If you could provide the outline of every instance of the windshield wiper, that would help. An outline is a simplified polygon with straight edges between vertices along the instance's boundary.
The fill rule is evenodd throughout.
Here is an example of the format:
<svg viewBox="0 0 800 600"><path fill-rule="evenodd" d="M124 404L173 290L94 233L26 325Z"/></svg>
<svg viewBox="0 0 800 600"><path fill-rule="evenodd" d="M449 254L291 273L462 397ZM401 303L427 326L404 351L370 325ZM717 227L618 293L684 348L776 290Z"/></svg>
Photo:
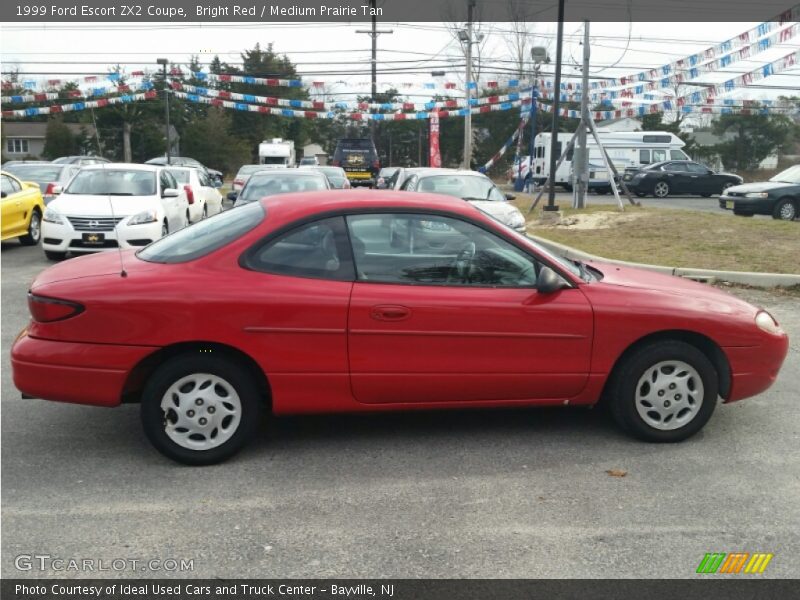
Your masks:
<svg viewBox="0 0 800 600"><path fill-rule="evenodd" d="M133 193L125 192L108 192L108 193L104 195L115 196L131 196L135 195ZM97 195L99 194L94 194Z"/></svg>

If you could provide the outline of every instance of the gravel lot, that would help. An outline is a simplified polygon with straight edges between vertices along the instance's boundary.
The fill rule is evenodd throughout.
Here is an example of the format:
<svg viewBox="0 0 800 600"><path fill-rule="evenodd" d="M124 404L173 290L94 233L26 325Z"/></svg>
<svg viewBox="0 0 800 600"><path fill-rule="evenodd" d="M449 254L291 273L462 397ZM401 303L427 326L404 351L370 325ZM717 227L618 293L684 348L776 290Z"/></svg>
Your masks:
<svg viewBox="0 0 800 600"><path fill-rule="evenodd" d="M83 577L93 573L16 571L13 557L22 554L46 554L63 558L194 559L194 571L169 575L200 577L692 577L705 552L764 551L776 554L763 577L798 577L800 547L800 407L800 298L750 290L733 291L771 310L793 338L791 352L776 385L762 396L720 408L702 433L681 445L661 446L634 442L618 432L599 411L561 410L475 411L393 415L284 418L269 423L261 439L226 465L187 469L167 461L150 448L141 430L136 405L110 410L21 399L11 380L8 353L14 337L27 321L26 290L33 277L47 265L40 248L24 248L13 242L2 245L2 564L4 577ZM165 573L120 571L102 576L159 576ZM627 472L623 478L606 474L614 469Z"/></svg>

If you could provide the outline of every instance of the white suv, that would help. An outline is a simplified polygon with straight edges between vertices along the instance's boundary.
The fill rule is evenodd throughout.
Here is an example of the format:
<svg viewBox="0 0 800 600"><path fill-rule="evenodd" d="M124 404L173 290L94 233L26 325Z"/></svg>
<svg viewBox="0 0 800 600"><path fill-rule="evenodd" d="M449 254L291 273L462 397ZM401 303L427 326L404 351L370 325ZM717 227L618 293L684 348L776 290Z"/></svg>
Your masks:
<svg viewBox="0 0 800 600"><path fill-rule="evenodd" d="M185 191L165 168L151 165L111 163L83 167L56 199L47 205L43 218L42 229L43 248L47 257L52 260L64 259L67 253L87 253L119 248L127 249L144 246L188 224L189 205Z"/></svg>

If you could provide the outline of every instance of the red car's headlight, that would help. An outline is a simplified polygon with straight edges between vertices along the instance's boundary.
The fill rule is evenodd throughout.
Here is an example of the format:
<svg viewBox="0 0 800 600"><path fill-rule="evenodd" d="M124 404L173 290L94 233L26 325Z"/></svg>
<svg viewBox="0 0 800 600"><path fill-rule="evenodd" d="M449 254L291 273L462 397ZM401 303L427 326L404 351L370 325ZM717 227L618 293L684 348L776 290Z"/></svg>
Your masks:
<svg viewBox="0 0 800 600"><path fill-rule="evenodd" d="M28 303L30 312L34 320L41 323L47 323L66 319L77 315L84 311L84 306L77 303L65 300L35 295L29 292L28 297Z"/></svg>
<svg viewBox="0 0 800 600"><path fill-rule="evenodd" d="M756 325L765 332L775 335L783 334L783 331L775 319L767 312L762 310L756 315L755 320Z"/></svg>

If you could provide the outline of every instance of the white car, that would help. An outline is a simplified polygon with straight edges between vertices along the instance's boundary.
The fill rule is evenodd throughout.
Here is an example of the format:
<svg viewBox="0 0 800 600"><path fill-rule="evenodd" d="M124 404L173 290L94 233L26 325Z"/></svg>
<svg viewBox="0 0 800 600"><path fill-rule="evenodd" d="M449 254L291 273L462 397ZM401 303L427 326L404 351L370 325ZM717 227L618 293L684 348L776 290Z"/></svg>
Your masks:
<svg viewBox="0 0 800 600"><path fill-rule="evenodd" d="M186 194L166 168L160 166L117 163L83 166L63 191L56 190L60 195L46 206L42 224L43 248L48 259L57 260L65 258L68 253L85 253L96 252L120 247L124 249L142 247L188 224L189 206Z"/></svg>
<svg viewBox="0 0 800 600"><path fill-rule="evenodd" d="M222 211L222 197L208 175L199 169L191 167L167 167L168 171L176 180L186 193L189 206L189 219L192 224L209 216L217 214Z"/></svg>
<svg viewBox="0 0 800 600"><path fill-rule="evenodd" d="M439 168L415 169L402 183L400 189L404 191L436 193L462 198L509 227L520 233L526 233L526 221L520 210L507 201L515 197L511 195L504 195L488 177L481 173L475 171Z"/></svg>

